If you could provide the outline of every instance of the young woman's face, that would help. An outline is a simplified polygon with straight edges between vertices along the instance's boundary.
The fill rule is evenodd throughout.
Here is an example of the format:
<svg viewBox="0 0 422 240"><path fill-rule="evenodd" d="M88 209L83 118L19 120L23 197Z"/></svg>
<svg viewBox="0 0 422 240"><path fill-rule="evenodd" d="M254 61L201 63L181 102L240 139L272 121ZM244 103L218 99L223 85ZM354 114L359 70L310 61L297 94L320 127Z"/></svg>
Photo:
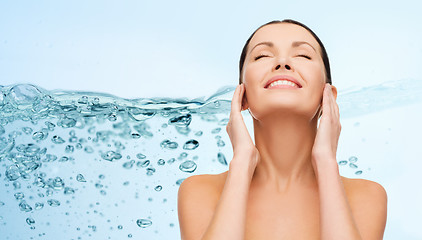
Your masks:
<svg viewBox="0 0 422 240"><path fill-rule="evenodd" d="M242 74L243 83L245 84L247 101L246 108L248 108L255 119L262 119L272 114L276 111L282 111L285 113L295 113L311 119L317 116L321 101L326 78L324 65L321 57L319 44L309 32L304 28L295 24L285 23L278 23L265 26L258 30L252 38L249 44ZM301 86L300 88L270 88L266 87L269 79L279 75L287 75L297 80ZM271 44L259 44L263 42L268 42Z"/></svg>

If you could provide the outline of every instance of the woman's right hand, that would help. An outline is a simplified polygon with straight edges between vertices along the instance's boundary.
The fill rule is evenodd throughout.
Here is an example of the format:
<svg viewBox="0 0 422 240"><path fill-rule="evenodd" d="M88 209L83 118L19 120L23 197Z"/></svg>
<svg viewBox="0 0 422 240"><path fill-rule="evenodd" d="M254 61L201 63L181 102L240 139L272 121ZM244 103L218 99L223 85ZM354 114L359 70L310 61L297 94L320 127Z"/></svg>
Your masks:
<svg viewBox="0 0 422 240"><path fill-rule="evenodd" d="M231 143L233 148L233 161L229 164L241 165L252 164L248 166L252 166L254 170L260 159L259 151L255 146L251 138L240 111L246 110L243 104L245 96L245 87L243 83L239 85L235 90L231 104L231 110L230 114L229 121L226 127L226 130L230 138Z"/></svg>

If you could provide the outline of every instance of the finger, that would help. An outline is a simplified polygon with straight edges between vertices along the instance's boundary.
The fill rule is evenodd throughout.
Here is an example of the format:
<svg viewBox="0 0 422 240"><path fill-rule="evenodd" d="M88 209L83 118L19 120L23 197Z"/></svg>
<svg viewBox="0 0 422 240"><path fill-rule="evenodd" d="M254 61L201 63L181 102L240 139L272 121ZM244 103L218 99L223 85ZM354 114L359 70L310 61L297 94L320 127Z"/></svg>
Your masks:
<svg viewBox="0 0 422 240"><path fill-rule="evenodd" d="M331 113L328 111L331 111L329 103L329 86L327 86L327 83L324 88L323 95L323 101L322 105L323 111L323 115L327 116L327 115Z"/></svg>
<svg viewBox="0 0 422 240"><path fill-rule="evenodd" d="M331 103L332 101L334 115L338 120L339 118L339 108L333 93L331 89L330 94L332 98L332 100Z"/></svg>
<svg viewBox="0 0 422 240"><path fill-rule="evenodd" d="M231 102L231 112L235 112L239 111L239 97L241 86L242 85L238 85L235 90L234 95L233 93L233 98Z"/></svg>

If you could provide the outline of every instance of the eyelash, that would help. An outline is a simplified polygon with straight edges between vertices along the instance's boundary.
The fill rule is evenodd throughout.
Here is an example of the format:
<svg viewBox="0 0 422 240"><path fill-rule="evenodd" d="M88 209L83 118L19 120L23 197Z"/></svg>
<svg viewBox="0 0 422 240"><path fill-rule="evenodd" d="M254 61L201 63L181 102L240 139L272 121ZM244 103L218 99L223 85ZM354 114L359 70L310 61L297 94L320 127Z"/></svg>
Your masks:
<svg viewBox="0 0 422 240"><path fill-rule="evenodd" d="M262 57L267 56L269 55L262 55L262 54L258 56L253 59L257 60ZM305 57L307 59L311 60L311 57L307 55L302 55L304 54L300 55L297 56L300 56Z"/></svg>

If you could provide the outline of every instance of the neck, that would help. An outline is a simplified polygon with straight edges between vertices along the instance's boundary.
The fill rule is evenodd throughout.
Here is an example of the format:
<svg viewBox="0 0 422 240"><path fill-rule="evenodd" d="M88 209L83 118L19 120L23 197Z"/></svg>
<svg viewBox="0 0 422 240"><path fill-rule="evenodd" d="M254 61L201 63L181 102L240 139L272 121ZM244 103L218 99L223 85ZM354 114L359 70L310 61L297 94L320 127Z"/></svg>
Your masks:
<svg viewBox="0 0 422 240"><path fill-rule="evenodd" d="M317 129L317 123L318 117L311 120L303 118L303 116L282 114L282 116L272 116L262 120L258 120L254 119L254 130L255 144L260 154L261 158L255 170L252 183L269 190L282 193L296 188L293 187L298 185L314 186L318 183L313 168L311 160L311 155Z"/></svg>

